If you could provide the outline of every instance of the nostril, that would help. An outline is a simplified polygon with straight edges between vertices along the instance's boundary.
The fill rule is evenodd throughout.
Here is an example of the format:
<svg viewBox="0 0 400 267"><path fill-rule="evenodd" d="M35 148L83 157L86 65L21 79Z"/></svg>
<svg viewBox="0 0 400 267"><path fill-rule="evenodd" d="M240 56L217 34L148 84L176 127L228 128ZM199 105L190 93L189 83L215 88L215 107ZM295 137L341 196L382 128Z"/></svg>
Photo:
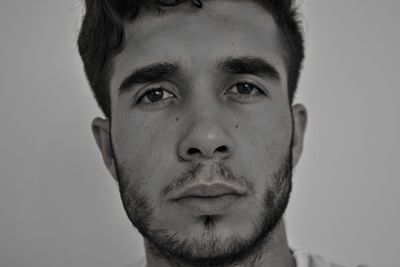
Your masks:
<svg viewBox="0 0 400 267"><path fill-rule="evenodd" d="M200 150L199 150L195 148L191 148L188 150L188 154L190 155L198 153L200 153Z"/></svg>
<svg viewBox="0 0 400 267"><path fill-rule="evenodd" d="M225 146L221 146L216 149L218 152L224 153L228 151L228 148L224 145Z"/></svg>
<svg viewBox="0 0 400 267"><path fill-rule="evenodd" d="M213 153L214 155L217 151L218 152L222 154L227 154L230 152L228 146L222 145L213 150L209 150L206 148L203 150L199 149L195 147L191 147L187 150L186 155L191 157L199 155L200 156L210 158L208 157L213 157Z"/></svg>

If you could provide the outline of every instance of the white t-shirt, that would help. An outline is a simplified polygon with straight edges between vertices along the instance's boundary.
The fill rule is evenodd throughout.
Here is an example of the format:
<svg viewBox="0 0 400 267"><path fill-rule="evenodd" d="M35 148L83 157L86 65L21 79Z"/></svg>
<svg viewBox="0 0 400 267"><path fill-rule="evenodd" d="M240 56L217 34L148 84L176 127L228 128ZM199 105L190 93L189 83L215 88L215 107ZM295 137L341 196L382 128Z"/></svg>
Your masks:
<svg viewBox="0 0 400 267"><path fill-rule="evenodd" d="M313 254L304 250L295 250L293 253L294 258L296 262L296 267L343 267L345 266L341 265L328 261L319 255ZM146 267L146 262L144 256L141 260L126 267ZM361 267L367 267L366 265L358 266Z"/></svg>

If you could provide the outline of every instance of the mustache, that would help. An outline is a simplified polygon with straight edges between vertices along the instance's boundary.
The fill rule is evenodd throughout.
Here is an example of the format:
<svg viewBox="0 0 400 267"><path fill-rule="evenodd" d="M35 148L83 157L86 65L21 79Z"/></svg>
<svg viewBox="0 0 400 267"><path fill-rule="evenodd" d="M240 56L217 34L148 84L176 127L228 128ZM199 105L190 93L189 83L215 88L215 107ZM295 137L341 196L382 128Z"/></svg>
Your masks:
<svg viewBox="0 0 400 267"><path fill-rule="evenodd" d="M197 178L205 167L204 163L200 163L193 165L188 169L180 174L180 175L164 188L161 192L161 198L165 198L169 194L174 191L178 190L180 188L192 183L197 180ZM216 176L220 177L219 181L225 182L232 185L239 185L246 188L251 196L255 194L255 187L254 183L250 181L250 180L243 176L238 177L230 168L219 162L216 169Z"/></svg>

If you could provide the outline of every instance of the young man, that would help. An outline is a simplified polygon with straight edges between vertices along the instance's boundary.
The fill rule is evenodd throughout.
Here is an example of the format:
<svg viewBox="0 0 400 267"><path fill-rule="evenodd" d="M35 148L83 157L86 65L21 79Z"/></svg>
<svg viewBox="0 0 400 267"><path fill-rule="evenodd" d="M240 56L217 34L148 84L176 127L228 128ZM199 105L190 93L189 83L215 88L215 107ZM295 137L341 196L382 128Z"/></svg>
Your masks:
<svg viewBox="0 0 400 267"><path fill-rule="evenodd" d="M144 237L146 256L141 266L155 267L190 266L272 266L277 267L336 266L315 255L289 250L282 217L289 199L292 182L292 168L298 163L302 150L307 115L304 105L292 104L304 55L303 38L292 1L261 0L257 1L210 0L206 1L164 0L144 1L86 0L86 11L78 42L88 80L106 119L97 118L93 121L92 128L106 166L119 185L123 205L130 220Z"/></svg>

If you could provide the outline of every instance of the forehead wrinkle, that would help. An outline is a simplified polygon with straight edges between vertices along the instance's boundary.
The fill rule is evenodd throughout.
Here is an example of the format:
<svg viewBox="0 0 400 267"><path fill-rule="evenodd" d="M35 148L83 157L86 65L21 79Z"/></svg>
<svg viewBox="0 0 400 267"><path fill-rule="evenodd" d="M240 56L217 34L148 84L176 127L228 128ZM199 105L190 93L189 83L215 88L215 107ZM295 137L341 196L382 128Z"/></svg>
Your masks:
<svg viewBox="0 0 400 267"><path fill-rule="evenodd" d="M182 59L187 60L183 58L192 54L184 54L185 49L198 45L198 52L212 55L221 45L221 41L225 48L220 50L223 52L228 52L227 57L230 52L232 56L239 56L248 53L260 53L265 54L269 51L274 51L277 46L281 51L276 31L272 31L256 29L254 31L245 26L235 28L231 29L231 23L224 21L224 24L228 24L229 26L216 23L212 23L202 25L188 26L191 23L186 23L182 26L178 25L165 25L161 27L156 27L155 31L150 30L145 33L137 32L135 36L131 35L130 41L128 41L124 50L131 50L133 57L148 54L158 55L161 60L177 60L173 57L177 55ZM206 52L201 42L195 43L191 43L191 36L195 37L201 35L204 40L210 40L207 45L212 46ZM124 51L116 57L123 61L128 59L124 55ZM225 39L220 36L220 42L216 41L221 34L225 35ZM257 38L258 42L252 42L252 38ZM171 47L176 47L174 51ZM209 28L215 28L210 31ZM191 27L187 31L187 27ZM180 51L178 55L176 51Z"/></svg>
<svg viewBox="0 0 400 267"><path fill-rule="evenodd" d="M264 26L274 27L270 30L278 29L271 14L255 0L250 1L238 0L210 0L205 2L203 8L196 8L189 12L182 8L186 3L170 9L161 15L153 11L142 11L134 20L126 22L124 29L125 29L126 43L138 44L152 38L160 33L165 32L171 29L174 30L187 26L192 26L195 21L205 15L211 20L221 25L233 28L232 25L241 25L249 27L254 27L254 23L246 18L240 16L244 7L252 9L251 14L253 18L259 14L262 20L256 27L265 32L269 31ZM238 3L243 6L238 8ZM143 27L146 28L144 32Z"/></svg>

